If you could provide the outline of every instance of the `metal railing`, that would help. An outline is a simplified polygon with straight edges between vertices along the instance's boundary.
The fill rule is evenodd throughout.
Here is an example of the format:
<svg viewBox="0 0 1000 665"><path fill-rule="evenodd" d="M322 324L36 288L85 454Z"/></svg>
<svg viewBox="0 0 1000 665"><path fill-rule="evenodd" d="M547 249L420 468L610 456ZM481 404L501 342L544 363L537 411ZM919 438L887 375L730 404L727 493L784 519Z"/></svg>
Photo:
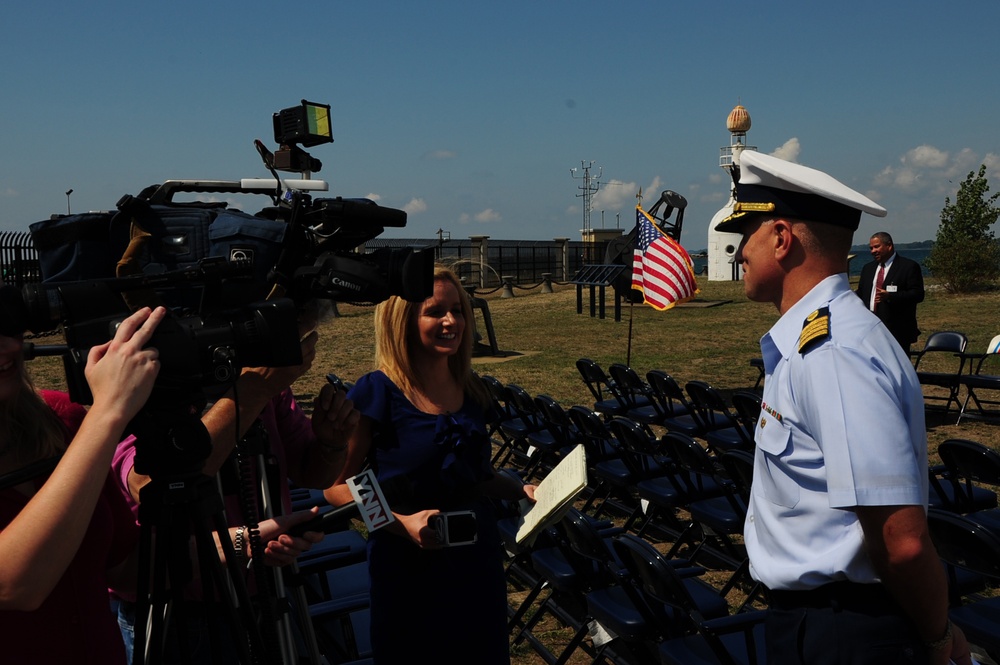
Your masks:
<svg viewBox="0 0 1000 665"><path fill-rule="evenodd" d="M31 241L30 233L26 232L0 232L0 273L5 284L18 286L41 281L41 277L37 253Z"/></svg>
<svg viewBox="0 0 1000 665"><path fill-rule="evenodd" d="M506 281L515 285L537 285L547 280L558 283L568 281L585 265L604 262L607 243L574 241L490 240L486 246L486 256L482 266L476 255L479 246L472 240L406 239L376 238L366 243L366 250L372 250L383 247L407 247L433 249L437 260L454 265L460 277L466 277L469 283L481 284L486 288L500 288ZM5 283L17 286L41 281L38 256L29 233L25 232L0 232L0 270ZM565 262L562 253L563 244L566 248Z"/></svg>

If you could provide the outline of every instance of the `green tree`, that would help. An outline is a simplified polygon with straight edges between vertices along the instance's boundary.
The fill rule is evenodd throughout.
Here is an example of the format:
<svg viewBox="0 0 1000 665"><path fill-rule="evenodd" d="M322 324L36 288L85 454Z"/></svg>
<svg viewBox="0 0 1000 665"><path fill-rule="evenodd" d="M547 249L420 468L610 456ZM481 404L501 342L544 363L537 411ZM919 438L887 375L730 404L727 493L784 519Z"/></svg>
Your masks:
<svg viewBox="0 0 1000 665"><path fill-rule="evenodd" d="M959 188L954 203L947 197L941 213L941 221L934 245L925 262L929 271L951 292L968 292L989 287L1000 278L1000 244L990 227L1000 218L1000 208L996 205L1000 192L989 195L989 185L985 176L986 166L981 164L978 174L970 172Z"/></svg>

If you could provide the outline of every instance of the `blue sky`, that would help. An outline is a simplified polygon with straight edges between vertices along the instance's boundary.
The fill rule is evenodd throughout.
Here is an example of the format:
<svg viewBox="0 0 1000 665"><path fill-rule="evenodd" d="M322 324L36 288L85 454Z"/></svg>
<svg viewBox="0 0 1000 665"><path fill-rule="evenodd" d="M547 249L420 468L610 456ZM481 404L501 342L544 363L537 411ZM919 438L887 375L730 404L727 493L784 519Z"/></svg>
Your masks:
<svg viewBox="0 0 1000 665"><path fill-rule="evenodd" d="M727 176L719 166L719 148L730 145L725 119L737 102L746 106L754 122L747 143L830 173L890 209L886 219L864 218L856 241L885 228L901 243L934 238L942 207L968 173L986 162L993 191L1000 189L1000 134L995 117L1000 104L996 42L1000 5L995 0L882 2L548 2L273 2L73 3L23 0L4 8L0 124L6 131L0 174L0 231L20 229L53 213L112 208L121 196L171 178L231 179L267 176L251 143L257 137L272 147L271 114L305 99L331 104L335 143L310 149L333 196L366 196L409 213L407 228L388 230L386 237L435 237L439 228L457 238L483 234L498 239L578 238L583 225L581 165L593 163L601 184L592 206L592 226L630 226L638 188L650 206L662 189L672 189L688 199L682 243L693 250L705 247L709 221L728 196ZM239 201L251 213L257 203Z"/></svg>

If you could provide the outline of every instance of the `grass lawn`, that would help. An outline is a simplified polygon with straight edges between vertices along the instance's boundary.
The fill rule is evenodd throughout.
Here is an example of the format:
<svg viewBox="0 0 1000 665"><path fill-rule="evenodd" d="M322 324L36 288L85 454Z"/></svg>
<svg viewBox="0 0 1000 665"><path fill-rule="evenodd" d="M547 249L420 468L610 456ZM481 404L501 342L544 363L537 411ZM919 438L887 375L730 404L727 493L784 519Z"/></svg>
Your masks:
<svg viewBox="0 0 1000 665"><path fill-rule="evenodd" d="M557 285L553 293L516 289L514 298L503 298L499 292L485 295L502 355L477 357L473 367L481 374L491 374L503 383L517 383L531 394L548 393L565 407L577 404L591 405L593 401L574 366L577 358L589 357L605 368L612 362L627 362L643 376L648 369L663 369L681 383L698 378L725 392L753 386L759 373L748 362L759 355L758 341L779 316L773 306L747 301L741 283L709 282L701 276L698 302L660 313L644 305L623 305L621 321L614 321L613 291L608 288L605 319L589 316L589 292L583 291L583 314L577 314L577 292L572 285ZM372 308L340 304L339 315L322 323L320 348L312 368L293 386L301 402L307 407L330 371L349 381L373 369ZM917 308L922 335L915 349L922 346L929 332L946 329L967 333L971 352L982 351L992 337L1000 332L1000 291L955 296L936 288L930 280L925 302ZM928 417L929 452L934 463L937 444L949 438L971 439L1000 450L1000 427L968 419L956 426L954 414L946 420ZM61 363L57 359L42 357L29 363L40 388L66 389ZM515 665L535 664L543 661L528 648L521 647L513 655ZM551 638L555 644L566 637L565 631L554 630ZM475 318L485 344L486 340L481 312ZM954 359L934 359L940 367ZM590 662L581 655L575 662Z"/></svg>

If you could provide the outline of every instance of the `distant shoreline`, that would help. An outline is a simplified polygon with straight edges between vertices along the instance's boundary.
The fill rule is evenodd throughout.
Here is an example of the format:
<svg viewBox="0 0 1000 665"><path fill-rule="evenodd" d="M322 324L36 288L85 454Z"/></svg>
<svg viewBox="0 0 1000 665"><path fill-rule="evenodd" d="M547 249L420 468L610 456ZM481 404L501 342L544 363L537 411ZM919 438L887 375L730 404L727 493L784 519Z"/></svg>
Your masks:
<svg viewBox="0 0 1000 665"><path fill-rule="evenodd" d="M935 242L929 240L910 243L902 243L895 245L900 254L918 262L925 277L929 274L924 262ZM851 248L851 253L855 257L850 261L849 270L849 275L859 274L862 266L869 261L870 254L868 245L856 245ZM695 275L707 274L707 248L689 254L693 259Z"/></svg>

